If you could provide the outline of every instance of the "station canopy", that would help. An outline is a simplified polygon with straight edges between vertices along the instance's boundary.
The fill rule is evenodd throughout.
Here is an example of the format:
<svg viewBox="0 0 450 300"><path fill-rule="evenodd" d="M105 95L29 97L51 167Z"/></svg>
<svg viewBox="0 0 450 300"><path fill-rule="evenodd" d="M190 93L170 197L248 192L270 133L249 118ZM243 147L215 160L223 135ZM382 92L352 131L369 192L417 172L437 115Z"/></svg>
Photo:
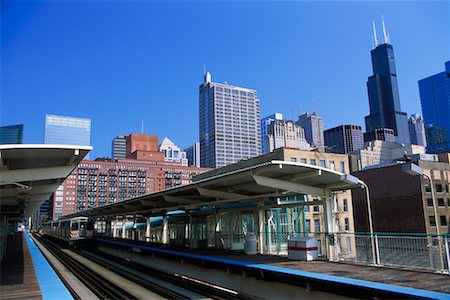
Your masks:
<svg viewBox="0 0 450 300"><path fill-rule="evenodd" d="M325 168L301 163L274 160L223 172L213 171L201 174L200 179L188 185L170 189L83 211L63 217L88 216L96 217L107 216L136 214L148 216L160 215L170 211L199 209L205 207L216 207L230 203L250 203L277 197L284 197L296 195L311 195L319 197L331 197L332 192L357 188L361 187L362 182L357 178L351 175L342 173Z"/></svg>
<svg viewBox="0 0 450 300"><path fill-rule="evenodd" d="M1 216L7 216L9 220L15 220L19 221L30 216L40 207L43 202L49 198L76 167L92 148L91 146L68 145L36 144L9 144L7 145L0 145L0 194Z"/></svg>

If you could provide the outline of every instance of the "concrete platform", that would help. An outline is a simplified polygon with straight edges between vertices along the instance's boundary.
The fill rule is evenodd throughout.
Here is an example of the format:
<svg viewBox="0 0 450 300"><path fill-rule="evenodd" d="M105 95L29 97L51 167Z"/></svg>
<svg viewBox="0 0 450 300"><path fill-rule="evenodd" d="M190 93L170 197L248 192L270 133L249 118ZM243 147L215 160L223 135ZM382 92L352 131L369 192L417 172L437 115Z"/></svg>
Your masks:
<svg viewBox="0 0 450 300"><path fill-rule="evenodd" d="M408 270L368 266L337 262L331 262L323 260L313 261L294 261L281 256L265 255L246 255L241 251L206 249L191 249L184 247L170 247L166 245L117 239L100 239L100 241L131 247L133 252L138 248L144 250L165 255L176 256L203 264L207 261L214 262L210 265L219 267L224 264L234 265L243 269L256 269L289 276L308 278L312 278L319 281L326 281L338 284L359 286L369 289L378 289L395 293L404 293L420 297L440 299L450 299L450 275L430 273L413 270Z"/></svg>

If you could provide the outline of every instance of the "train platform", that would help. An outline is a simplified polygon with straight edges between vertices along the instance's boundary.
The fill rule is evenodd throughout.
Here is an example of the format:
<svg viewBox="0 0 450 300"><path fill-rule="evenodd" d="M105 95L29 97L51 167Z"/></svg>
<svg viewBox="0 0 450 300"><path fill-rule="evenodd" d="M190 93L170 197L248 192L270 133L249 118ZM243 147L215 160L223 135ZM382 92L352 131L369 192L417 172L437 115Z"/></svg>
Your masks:
<svg viewBox="0 0 450 300"><path fill-rule="evenodd" d="M440 299L450 299L450 276L445 274L439 274L410 270L368 266L320 260L314 261L300 261L290 260L283 256L265 255L245 255L242 251L207 249L191 249L183 247L176 247L152 243L106 238L97 238L98 242L128 249L128 253L148 252L152 255L168 257L181 260L183 265L188 262L210 268L225 269L229 272L255 273L260 279L265 277L278 278L275 280L284 280L295 283L305 281L310 282L309 286L323 285L319 288L328 288L332 286L336 289L361 290L360 295L364 296L367 291L374 291L383 298L394 298L398 297Z"/></svg>
<svg viewBox="0 0 450 300"><path fill-rule="evenodd" d="M30 238L27 232L18 232L8 236L6 252L0 267L1 271L1 278L0 299L4 300L9 299L73 299L70 293L44 257L38 248Z"/></svg>

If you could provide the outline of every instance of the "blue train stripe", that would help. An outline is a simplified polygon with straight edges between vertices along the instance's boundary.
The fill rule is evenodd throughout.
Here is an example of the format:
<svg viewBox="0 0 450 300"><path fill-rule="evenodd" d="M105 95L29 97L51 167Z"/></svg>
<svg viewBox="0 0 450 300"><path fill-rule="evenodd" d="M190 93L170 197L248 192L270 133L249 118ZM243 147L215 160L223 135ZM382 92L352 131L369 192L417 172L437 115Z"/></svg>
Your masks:
<svg viewBox="0 0 450 300"><path fill-rule="evenodd" d="M192 258L236 266L250 269L261 270L279 273L334 283L347 285L385 292L432 299L450 299L450 295L437 292L424 290L381 283L350 278L340 277L332 275L290 269L260 264L256 264L215 257L207 256L157 248L141 245L100 238L95 238L99 241L114 244L153 251L157 253L168 254L188 258Z"/></svg>
<svg viewBox="0 0 450 300"><path fill-rule="evenodd" d="M32 260L41 291L44 300L47 299L73 299L71 294L45 258L39 249L31 239L27 231L24 235L26 240L26 241Z"/></svg>

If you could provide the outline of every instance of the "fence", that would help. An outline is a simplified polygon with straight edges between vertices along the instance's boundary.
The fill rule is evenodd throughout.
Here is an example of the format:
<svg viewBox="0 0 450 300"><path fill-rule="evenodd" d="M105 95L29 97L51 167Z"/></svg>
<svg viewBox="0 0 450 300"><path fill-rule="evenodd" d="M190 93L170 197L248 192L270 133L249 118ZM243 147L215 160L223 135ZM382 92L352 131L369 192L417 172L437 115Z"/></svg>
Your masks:
<svg viewBox="0 0 450 300"><path fill-rule="evenodd" d="M450 235L432 235L418 234L402 235L390 233L375 233L372 235L364 233L337 233L333 234L319 233L298 234L272 233L267 241L268 254L287 255L287 242L289 238L302 236L317 238L319 247L319 256L331 260L363 264L379 266L387 266L414 269L444 273L450 273L449 261L450 261Z"/></svg>

